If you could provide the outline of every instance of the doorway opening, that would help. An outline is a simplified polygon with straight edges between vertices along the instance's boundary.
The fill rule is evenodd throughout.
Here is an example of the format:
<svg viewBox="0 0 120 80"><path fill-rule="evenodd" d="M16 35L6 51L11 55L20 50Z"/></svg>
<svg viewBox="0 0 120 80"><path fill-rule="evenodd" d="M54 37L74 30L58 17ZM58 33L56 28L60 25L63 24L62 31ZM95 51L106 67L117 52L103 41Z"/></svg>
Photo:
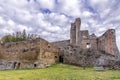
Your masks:
<svg viewBox="0 0 120 80"><path fill-rule="evenodd" d="M64 60L63 56L59 56L59 62L62 63L64 62Z"/></svg>
<svg viewBox="0 0 120 80"><path fill-rule="evenodd" d="M38 67L37 66L37 64L34 64L34 68Z"/></svg>
<svg viewBox="0 0 120 80"><path fill-rule="evenodd" d="M13 65L14 70L16 67L17 62L14 62Z"/></svg>
<svg viewBox="0 0 120 80"><path fill-rule="evenodd" d="M18 63L17 69L21 68L20 67L20 63Z"/></svg>

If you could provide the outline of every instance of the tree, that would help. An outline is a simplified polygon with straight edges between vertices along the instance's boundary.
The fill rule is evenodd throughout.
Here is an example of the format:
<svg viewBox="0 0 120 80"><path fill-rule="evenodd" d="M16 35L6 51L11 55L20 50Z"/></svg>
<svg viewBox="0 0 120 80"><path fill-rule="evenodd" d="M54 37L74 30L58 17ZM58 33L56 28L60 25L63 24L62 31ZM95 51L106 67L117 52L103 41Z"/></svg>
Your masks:
<svg viewBox="0 0 120 80"><path fill-rule="evenodd" d="M9 42L15 42L27 40L32 39L36 39L37 37L37 35L33 34L27 34L25 29L24 28L23 32L17 32L14 34L13 32L13 35L7 35L5 36L0 40L4 43Z"/></svg>
<svg viewBox="0 0 120 80"><path fill-rule="evenodd" d="M7 35L5 36L0 40L4 43L9 42L13 42L14 38L15 37L11 35Z"/></svg>
<svg viewBox="0 0 120 80"><path fill-rule="evenodd" d="M24 28L22 35L23 40L26 40L27 38L27 34L25 29Z"/></svg>

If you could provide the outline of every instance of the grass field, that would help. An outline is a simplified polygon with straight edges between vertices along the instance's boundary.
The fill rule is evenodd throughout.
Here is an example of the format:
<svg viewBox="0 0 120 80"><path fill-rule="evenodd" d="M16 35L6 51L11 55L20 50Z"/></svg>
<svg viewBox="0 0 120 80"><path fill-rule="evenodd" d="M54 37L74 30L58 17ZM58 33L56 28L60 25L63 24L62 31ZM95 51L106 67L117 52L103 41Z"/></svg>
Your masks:
<svg viewBox="0 0 120 80"><path fill-rule="evenodd" d="M61 64L57 64L55 65L54 65L48 68L42 69L35 69L19 70L6 70L0 71L0 80L120 80L120 71L118 70L110 70L100 71L96 71L91 68L87 68L84 70L83 68L75 66Z"/></svg>

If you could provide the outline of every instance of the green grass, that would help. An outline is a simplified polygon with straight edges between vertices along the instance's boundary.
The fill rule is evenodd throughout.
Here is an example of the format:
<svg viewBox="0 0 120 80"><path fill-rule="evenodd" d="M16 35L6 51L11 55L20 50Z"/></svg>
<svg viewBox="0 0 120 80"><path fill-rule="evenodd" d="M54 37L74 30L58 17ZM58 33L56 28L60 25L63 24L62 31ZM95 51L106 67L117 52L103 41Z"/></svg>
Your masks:
<svg viewBox="0 0 120 80"><path fill-rule="evenodd" d="M97 71L93 70L93 68L87 68L84 70L83 68L75 66L68 65L62 64L58 64L54 65L48 68L42 69L34 69L18 70L6 70L0 71L0 80L120 80L120 71L118 70L113 70Z"/></svg>

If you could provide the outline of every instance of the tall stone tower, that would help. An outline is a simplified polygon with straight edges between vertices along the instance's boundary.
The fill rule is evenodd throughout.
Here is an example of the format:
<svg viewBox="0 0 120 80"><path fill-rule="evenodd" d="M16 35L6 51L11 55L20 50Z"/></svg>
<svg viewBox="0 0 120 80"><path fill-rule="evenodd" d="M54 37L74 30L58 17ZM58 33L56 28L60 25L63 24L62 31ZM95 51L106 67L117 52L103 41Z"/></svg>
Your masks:
<svg viewBox="0 0 120 80"><path fill-rule="evenodd" d="M76 18L75 22L76 30L76 45L79 45L80 43L80 33L79 35L80 29L81 22L80 18Z"/></svg>
<svg viewBox="0 0 120 80"><path fill-rule="evenodd" d="M70 37L70 44L78 46L80 45L80 33L79 35L80 31L80 28L81 22L80 18L76 18L75 22L71 24Z"/></svg>
<svg viewBox="0 0 120 80"><path fill-rule="evenodd" d="M75 23L71 23L70 36L70 44L75 45L76 45L76 28Z"/></svg>

